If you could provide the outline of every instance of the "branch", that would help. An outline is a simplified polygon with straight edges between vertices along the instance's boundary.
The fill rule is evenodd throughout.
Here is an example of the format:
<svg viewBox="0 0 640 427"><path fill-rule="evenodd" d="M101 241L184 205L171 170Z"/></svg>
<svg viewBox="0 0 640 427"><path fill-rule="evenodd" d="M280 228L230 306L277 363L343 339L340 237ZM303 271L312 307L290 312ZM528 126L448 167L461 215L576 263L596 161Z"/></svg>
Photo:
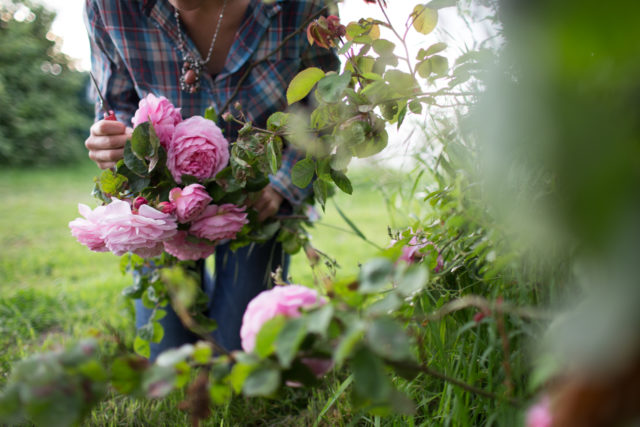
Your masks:
<svg viewBox="0 0 640 427"><path fill-rule="evenodd" d="M232 93L224 105L220 110L221 113L227 110L230 104L237 95L242 85L247 78L254 67L263 62L283 48L285 44L302 31L314 20L329 10L326 6L306 19L304 23L294 31L286 36L281 42L281 43L263 57L250 64L244 74L242 75Z"/></svg>

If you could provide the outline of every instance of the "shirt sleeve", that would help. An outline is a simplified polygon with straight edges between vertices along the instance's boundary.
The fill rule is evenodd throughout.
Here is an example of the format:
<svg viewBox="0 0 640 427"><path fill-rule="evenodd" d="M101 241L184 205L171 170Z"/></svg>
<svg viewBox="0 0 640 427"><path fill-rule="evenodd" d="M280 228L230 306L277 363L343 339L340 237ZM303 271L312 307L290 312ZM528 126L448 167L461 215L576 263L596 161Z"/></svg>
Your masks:
<svg viewBox="0 0 640 427"><path fill-rule="evenodd" d="M311 184L305 188L300 188L293 184L291 176L292 169L295 164L306 156L304 152L288 145L283 152L281 167L276 174L269 176L271 184L281 195L294 205L298 205L310 197L313 191ZM340 62L335 49L328 49L317 46L317 44L309 45L306 36L306 29L301 32L301 37L298 38L299 42L305 44L301 50L303 53L301 59L301 70L311 67L318 67L325 71L338 71L340 67ZM303 15L301 23L324 7L324 1L317 0L308 3L309 6ZM310 96L306 101L310 104ZM313 106L309 104L310 110Z"/></svg>
<svg viewBox="0 0 640 427"><path fill-rule="evenodd" d="M96 79L102 95L116 114L118 121L130 125L139 100L132 81L125 65L113 41L111 34L106 30L101 11L96 1L92 0L85 1L83 16L89 39L91 54L91 71ZM90 89L90 97L96 100L95 109L95 120L103 119L103 113L100 109L98 98L95 88L91 84Z"/></svg>

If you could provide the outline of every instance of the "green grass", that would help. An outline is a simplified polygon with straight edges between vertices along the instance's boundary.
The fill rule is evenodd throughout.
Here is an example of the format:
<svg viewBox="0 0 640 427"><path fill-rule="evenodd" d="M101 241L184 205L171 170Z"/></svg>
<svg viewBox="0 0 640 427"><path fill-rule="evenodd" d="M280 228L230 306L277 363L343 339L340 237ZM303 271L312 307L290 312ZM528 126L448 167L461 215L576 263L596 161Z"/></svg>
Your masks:
<svg viewBox="0 0 640 427"><path fill-rule="evenodd" d="M50 169L12 169L0 171L0 197L3 202L3 213L0 217L0 287L3 297L0 301L0 345L4 350L0 355L0 386L4 383L13 363L34 353L60 347L71 341L105 331L107 323L130 338L134 335L134 320L131 302L120 295L122 289L130 284L130 277L120 274L118 257L108 253L93 253L78 243L69 233L68 222L78 217L77 204L84 203L94 207L96 203L90 194L93 178L99 171L89 162L70 167ZM335 202L372 244L364 241L357 236L335 209L333 202L329 203L323 217L311 230L313 245L340 262L338 277L356 274L359 263L374 255L378 249L387 245L389 240L386 230L388 219L382 196L371 190L371 181L367 173L356 173L354 197L337 193ZM326 386L309 391L290 389L275 408L270 400L238 398L214 414L208 425L313 424L321 411L325 409L324 419L341 420L346 423L362 418L365 414L352 413L347 401L335 394L344 378L339 376L327 378ZM98 407L87 421L87 425L189 425L188 416L174 408L183 397L179 392L164 401L137 400L121 396L113 396ZM310 285L315 281L305 256L302 252L292 258L290 276L294 282ZM328 407L332 398L337 401Z"/></svg>

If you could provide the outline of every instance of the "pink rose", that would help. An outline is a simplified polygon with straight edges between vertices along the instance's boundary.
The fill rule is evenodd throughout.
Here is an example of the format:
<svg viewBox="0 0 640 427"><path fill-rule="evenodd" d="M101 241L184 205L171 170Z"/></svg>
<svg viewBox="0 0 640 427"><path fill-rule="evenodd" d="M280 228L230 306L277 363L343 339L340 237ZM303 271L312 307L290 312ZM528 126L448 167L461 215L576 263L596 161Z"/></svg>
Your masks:
<svg viewBox="0 0 640 427"><path fill-rule="evenodd" d="M234 239L236 235L248 221L244 206L240 207L232 204L224 204L222 205L208 205L201 215L201 216L193 220L189 232L198 237L214 241L225 239Z"/></svg>
<svg viewBox="0 0 640 427"><path fill-rule="evenodd" d="M70 222L69 226L71 230L71 234L82 244L88 247L91 251L104 252L108 251L103 238L101 230L102 226L101 222L104 211L107 207L101 206L92 211L86 204L78 204L78 212L86 219L78 218Z"/></svg>
<svg viewBox="0 0 640 427"><path fill-rule="evenodd" d="M172 238L164 242L164 250L168 253L183 261L188 260L197 260L206 258L215 252L215 243L204 241L194 242L187 239L188 233L185 231L178 231Z"/></svg>
<svg viewBox="0 0 640 427"><path fill-rule="evenodd" d="M301 308L309 308L318 305L322 305L326 303L325 299L319 296L315 290L299 285L288 285L286 286L277 286L269 290L263 291L250 301L245 311L240 332L242 349L246 352L252 352L255 346L255 339L263 324L277 315L282 315L288 317L299 317Z"/></svg>
<svg viewBox="0 0 640 427"><path fill-rule="evenodd" d="M553 420L551 413L550 406L550 402L549 397L545 396L537 403L528 409L526 417L526 427L551 427Z"/></svg>
<svg viewBox="0 0 640 427"><path fill-rule="evenodd" d="M143 257L150 257L160 255L163 249L162 242L172 237L176 233L177 225L173 216L161 212L148 205L141 205L137 214L133 213L129 204L124 201L115 199L105 208L102 219L102 234L106 246L110 251L119 256L131 251Z"/></svg>
<svg viewBox="0 0 640 427"><path fill-rule="evenodd" d="M205 187L199 184L192 184L182 189L177 187L171 190L169 196L170 201L175 204L175 212L179 223L186 223L191 221L200 215L212 200L205 188Z"/></svg>
<svg viewBox="0 0 640 427"><path fill-rule="evenodd" d="M181 183L181 178L183 174L191 175L201 180L212 178L226 166L229 160L229 144L216 124L212 121L199 116L194 116L177 125L167 152L167 166L176 182Z"/></svg>
<svg viewBox="0 0 640 427"><path fill-rule="evenodd" d="M166 149L171 140L175 128L182 120L180 108L175 108L168 99L163 96L157 97L150 92L146 97L140 100L138 109L132 119L132 123L135 129L139 124L150 120L162 146Z"/></svg>

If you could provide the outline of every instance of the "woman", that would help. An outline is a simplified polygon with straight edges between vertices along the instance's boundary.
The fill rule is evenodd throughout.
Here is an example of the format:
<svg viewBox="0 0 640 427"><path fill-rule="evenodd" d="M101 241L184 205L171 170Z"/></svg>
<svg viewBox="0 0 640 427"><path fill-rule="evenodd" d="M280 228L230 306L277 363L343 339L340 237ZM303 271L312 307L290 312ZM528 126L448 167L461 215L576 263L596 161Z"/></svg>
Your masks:
<svg viewBox="0 0 640 427"><path fill-rule="evenodd" d="M201 114L212 104L219 114L224 106L239 102L247 119L262 127L271 113L286 109L286 90L288 83L302 69L313 65L328 70L337 69L339 62L332 51L308 45L304 31L298 30L306 20L324 7L323 0L279 0L268 4L255 0L85 0L85 19L92 50L92 70L98 81L102 94L115 112L118 121L96 120L85 143L91 158L103 169L113 166L123 155L124 144L131 134L130 122L140 99L149 93L166 97L181 110L183 118ZM231 252L226 244L216 248L215 279L203 273L203 286L210 298L209 316L218 322L213 338L230 351L240 348L239 330L246 305L255 295L268 286L269 273L280 265L286 270L288 260L277 243L272 241L262 245L253 245ZM309 191L295 187L291 181L291 168L301 154L288 147L283 154L282 167L270 180L253 205L261 221L275 214L287 205L298 205L309 196ZM193 340L194 336L184 329L172 312L162 320L166 336L160 344L152 344L151 360L162 350ZM150 312L136 301L136 322L139 327L147 322ZM218 123L231 142L238 130L231 124ZM276 51L286 37L299 31Z"/></svg>

